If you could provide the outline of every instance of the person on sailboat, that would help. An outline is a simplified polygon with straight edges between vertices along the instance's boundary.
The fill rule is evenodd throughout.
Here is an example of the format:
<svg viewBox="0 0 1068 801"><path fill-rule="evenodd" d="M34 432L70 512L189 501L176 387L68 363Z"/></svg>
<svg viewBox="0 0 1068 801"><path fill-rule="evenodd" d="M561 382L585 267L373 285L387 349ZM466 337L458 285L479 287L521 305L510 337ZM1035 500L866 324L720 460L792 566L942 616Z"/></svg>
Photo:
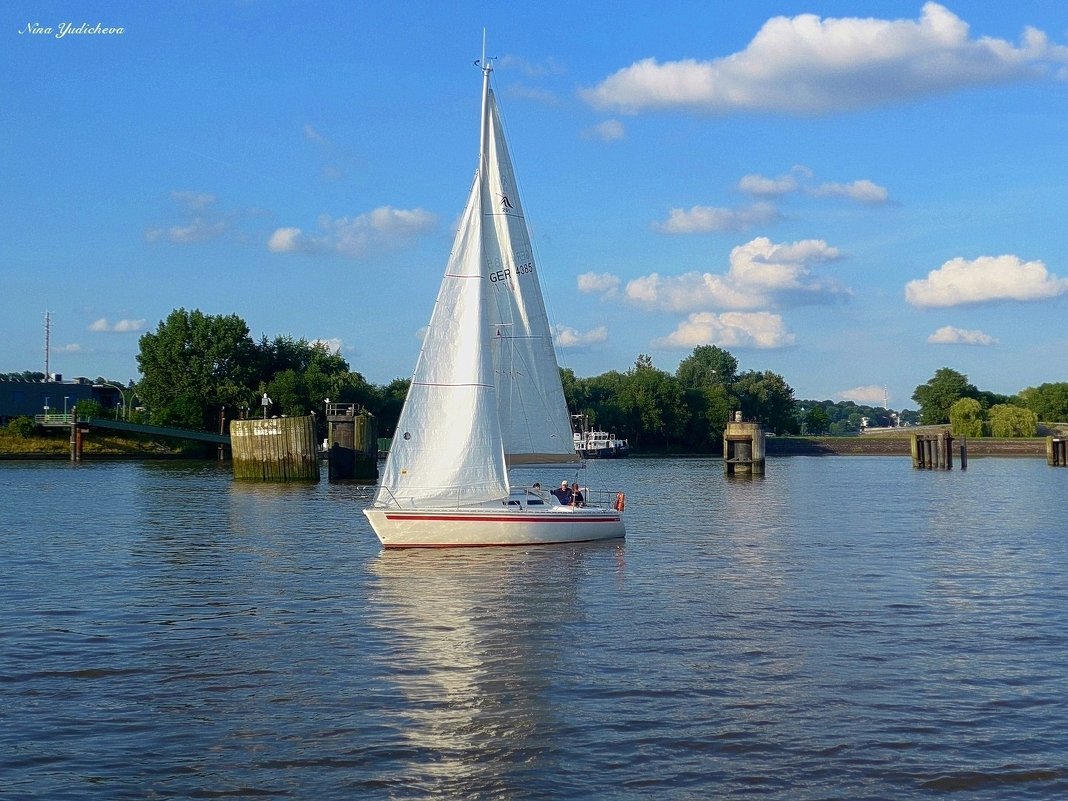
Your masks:
<svg viewBox="0 0 1068 801"><path fill-rule="evenodd" d="M571 485L572 505L579 507L583 507L585 506L583 494L577 482Z"/></svg>
<svg viewBox="0 0 1068 801"><path fill-rule="evenodd" d="M559 501L561 505L568 506L572 504L573 498L570 487L567 481L564 479L558 489L552 490L551 492Z"/></svg>

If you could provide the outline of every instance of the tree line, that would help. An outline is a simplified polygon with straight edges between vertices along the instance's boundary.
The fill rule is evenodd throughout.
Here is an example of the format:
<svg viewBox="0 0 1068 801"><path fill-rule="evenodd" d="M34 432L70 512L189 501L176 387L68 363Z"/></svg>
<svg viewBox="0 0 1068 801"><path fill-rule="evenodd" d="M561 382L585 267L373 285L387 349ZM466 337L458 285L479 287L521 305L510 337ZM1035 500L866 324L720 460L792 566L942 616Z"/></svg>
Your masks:
<svg viewBox="0 0 1068 801"><path fill-rule="evenodd" d="M1026 388L1012 396L981 390L969 382L967 376L949 368L940 368L928 382L917 387L913 397L921 407L920 423L925 424L950 424L952 433L957 436L1027 437L1036 435L1039 421L1050 423L1068 421L1068 382L1052 382Z"/></svg>
<svg viewBox="0 0 1068 801"><path fill-rule="evenodd" d="M865 427L950 423L958 435L1032 436L1038 421L1068 421L1068 382L1029 387L1012 397L977 389L961 372L941 367L929 381L917 387L912 397L920 409L895 411L846 401L798 400L784 377L770 371L742 370L733 354L715 345L698 346L671 373L655 367L649 355L640 354L631 368L582 379L570 369L561 370L565 398L571 413L584 415L591 426L630 440L633 449L644 452L717 452L721 447L722 430L735 411L775 434L846 435L860 433ZM137 360L141 379L131 386L147 421L157 424L208 430L217 429L222 406L229 419L263 414L296 416L322 411L324 400L358 404L377 417L380 436L392 436L410 381L399 378L385 385L372 385L339 354L323 343L283 336L253 340L246 322L236 315L207 315L198 310L176 309L152 331L141 335ZM28 378L31 373L11 373L10 378ZM262 405L264 394L271 400L266 411Z"/></svg>

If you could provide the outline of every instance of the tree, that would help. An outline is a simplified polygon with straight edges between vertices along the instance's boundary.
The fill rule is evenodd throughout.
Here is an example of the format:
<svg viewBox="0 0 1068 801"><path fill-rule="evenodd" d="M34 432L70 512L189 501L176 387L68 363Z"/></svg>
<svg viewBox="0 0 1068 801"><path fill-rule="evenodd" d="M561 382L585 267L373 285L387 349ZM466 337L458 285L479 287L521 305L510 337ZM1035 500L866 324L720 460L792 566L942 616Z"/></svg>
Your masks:
<svg viewBox="0 0 1068 801"><path fill-rule="evenodd" d="M817 405L808 410L805 416L805 426L809 435L817 436L826 432L830 426L830 419L824 407Z"/></svg>
<svg viewBox="0 0 1068 801"><path fill-rule="evenodd" d="M959 437L979 437L983 436L984 418L982 406L978 400L969 397L959 399L950 407L949 416L952 435Z"/></svg>
<svg viewBox="0 0 1068 801"><path fill-rule="evenodd" d="M732 388L739 402L740 409L745 417L761 421L766 428L779 435L797 430L797 422L794 416L795 402L792 389L781 375L768 371L762 372L748 371L738 377Z"/></svg>
<svg viewBox="0 0 1068 801"><path fill-rule="evenodd" d="M992 437L1033 437L1037 430L1038 417L1034 411L1018 406L1007 404L998 404L990 408L989 413Z"/></svg>
<svg viewBox="0 0 1068 801"><path fill-rule="evenodd" d="M706 345L695 348L692 354L681 361L675 375L684 389L705 389L716 385L729 387L735 380L738 367L737 359L728 352L716 346Z"/></svg>
<svg viewBox="0 0 1068 801"><path fill-rule="evenodd" d="M965 375L949 368L940 368L926 384L917 387L912 397L921 407L921 424L931 425L949 422L949 411L954 402L964 397L978 398L979 392L975 386L969 383Z"/></svg>
<svg viewBox="0 0 1068 801"><path fill-rule="evenodd" d="M624 378L617 401L624 418L624 423L621 428L640 438L644 446L653 449L667 449L680 443L687 416L681 389L675 377L652 366L651 359L643 354L638 359L634 368Z"/></svg>
<svg viewBox="0 0 1068 801"><path fill-rule="evenodd" d="M142 335L137 360L142 377L137 386L137 394L152 411L154 422L209 430L216 426L220 407L224 405L235 408L248 402L255 386L260 355L244 321L235 315L218 316L206 315L197 310L176 309L152 332Z"/></svg>
<svg viewBox="0 0 1068 801"><path fill-rule="evenodd" d="M726 425L735 402L728 389L736 377L738 362L729 352L715 346L706 345L695 348L692 354L681 361L674 375L683 393L683 401L688 413L683 432L683 439L686 449L703 452L718 449L722 432Z"/></svg>
<svg viewBox="0 0 1068 801"><path fill-rule="evenodd" d="M13 435L20 438L26 438L35 435L38 427L34 419L25 416L22 416L11 419L7 425L6 430Z"/></svg>
<svg viewBox="0 0 1068 801"><path fill-rule="evenodd" d="M1044 383L1036 387L1030 387L1023 390L1019 393L1019 401L1022 405L1035 413L1039 420L1046 422L1068 422L1068 382L1057 382L1055 383Z"/></svg>

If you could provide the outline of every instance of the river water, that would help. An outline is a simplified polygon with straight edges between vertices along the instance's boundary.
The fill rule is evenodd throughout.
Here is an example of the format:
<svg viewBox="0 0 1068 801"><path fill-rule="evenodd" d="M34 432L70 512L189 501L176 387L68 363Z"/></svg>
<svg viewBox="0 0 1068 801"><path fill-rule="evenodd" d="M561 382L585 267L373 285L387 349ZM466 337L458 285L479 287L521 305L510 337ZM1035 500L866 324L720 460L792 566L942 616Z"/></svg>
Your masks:
<svg viewBox="0 0 1068 801"><path fill-rule="evenodd" d="M0 798L565 799L1056 799L1068 796L1068 472L1037 459L972 459L967 472L920 472L900 457L793 457L770 460L765 479L726 478L719 460L630 460L594 464L588 482L627 491L627 541L534 549L383 552L360 512L369 490L351 485L259 485L235 483L226 465L164 462L0 463Z"/></svg>

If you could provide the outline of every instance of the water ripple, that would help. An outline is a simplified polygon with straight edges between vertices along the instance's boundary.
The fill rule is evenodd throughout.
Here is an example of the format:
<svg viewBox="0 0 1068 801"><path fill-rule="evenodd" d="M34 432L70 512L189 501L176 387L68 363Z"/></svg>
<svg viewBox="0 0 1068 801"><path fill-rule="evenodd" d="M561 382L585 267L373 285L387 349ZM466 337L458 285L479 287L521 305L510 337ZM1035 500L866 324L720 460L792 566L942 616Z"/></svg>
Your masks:
<svg viewBox="0 0 1068 801"><path fill-rule="evenodd" d="M774 459L764 480L725 481L718 460L632 460L595 466L605 484L628 488L627 541L526 550L382 553L360 513L370 491L348 485L246 485L215 464L0 463L6 502L0 514L0 721L4 792L18 798L294 798L635 799L639 798L894 799L961 793L970 799L1051 799L1068 795L1068 663L1068 544L1049 521L1060 519L1065 475L1035 460L973 460L967 473L921 474L902 459Z"/></svg>

